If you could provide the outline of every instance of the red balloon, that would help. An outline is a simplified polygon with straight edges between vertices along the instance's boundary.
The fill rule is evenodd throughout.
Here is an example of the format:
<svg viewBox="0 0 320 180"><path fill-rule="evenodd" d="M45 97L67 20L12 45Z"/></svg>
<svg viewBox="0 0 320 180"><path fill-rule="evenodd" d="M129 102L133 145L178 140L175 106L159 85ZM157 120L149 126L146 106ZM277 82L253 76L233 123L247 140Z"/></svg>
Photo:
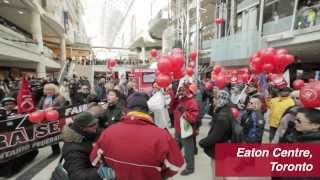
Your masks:
<svg viewBox="0 0 320 180"><path fill-rule="evenodd" d="M186 73L188 76L192 76L194 73L193 68L191 67L187 67L186 69Z"/></svg>
<svg viewBox="0 0 320 180"><path fill-rule="evenodd" d="M170 55L171 64L174 72L175 71L180 70L183 66L184 62L184 58L183 54L175 54L171 56Z"/></svg>
<svg viewBox="0 0 320 180"><path fill-rule="evenodd" d="M213 72L216 74L219 74L222 70L222 66L220 64L216 64L213 68Z"/></svg>
<svg viewBox="0 0 320 180"><path fill-rule="evenodd" d="M286 49L278 49L276 53L277 54L288 54L288 50Z"/></svg>
<svg viewBox="0 0 320 180"><path fill-rule="evenodd" d="M215 80L215 84L219 89L223 89L225 86L225 78L224 77L220 75L221 76L218 76Z"/></svg>
<svg viewBox="0 0 320 180"><path fill-rule="evenodd" d="M249 74L245 73L241 75L241 80L242 78L243 82L248 82L249 78Z"/></svg>
<svg viewBox="0 0 320 180"><path fill-rule="evenodd" d="M173 72L173 74L174 80L178 80L184 77L185 75L185 69L180 69L180 70Z"/></svg>
<svg viewBox="0 0 320 180"><path fill-rule="evenodd" d="M59 119L59 112L56 110L49 110L45 111L45 119L49 121L58 121Z"/></svg>
<svg viewBox="0 0 320 180"><path fill-rule="evenodd" d="M237 108L231 107L230 109L233 117L235 120L239 118L238 117L240 116L240 113Z"/></svg>
<svg viewBox="0 0 320 180"><path fill-rule="evenodd" d="M157 51L156 49L152 49L150 52L150 56L153 58L157 57L158 52Z"/></svg>
<svg viewBox="0 0 320 180"><path fill-rule="evenodd" d="M30 114L29 113L29 118L28 118L30 122L35 123L33 124L39 123L43 121L45 117L45 114L43 110L38 110L40 111L36 111Z"/></svg>
<svg viewBox="0 0 320 180"><path fill-rule="evenodd" d="M264 64L262 68L265 73L272 73L272 72L274 68L274 66L273 65L268 63L269 64Z"/></svg>
<svg viewBox="0 0 320 180"><path fill-rule="evenodd" d="M262 50L260 55L262 63L263 64L270 64L274 65L275 61L274 59L275 59L276 50L273 48L267 48L269 49Z"/></svg>
<svg viewBox="0 0 320 180"><path fill-rule="evenodd" d="M116 66L117 62L115 59L110 59L109 61L109 65L111 68Z"/></svg>
<svg viewBox="0 0 320 180"><path fill-rule="evenodd" d="M190 54L190 59L193 61L195 61L197 56L197 52L193 51L191 51Z"/></svg>
<svg viewBox="0 0 320 180"><path fill-rule="evenodd" d="M190 67L194 69L195 67L196 66L194 61L191 61L189 65Z"/></svg>
<svg viewBox="0 0 320 180"><path fill-rule="evenodd" d="M211 82L206 82L205 85L205 89L208 90L212 90L213 88L213 86Z"/></svg>
<svg viewBox="0 0 320 180"><path fill-rule="evenodd" d="M164 88L165 88L170 85L171 81L171 79L169 75L163 74L159 74L156 79L156 82L159 87Z"/></svg>
<svg viewBox="0 0 320 180"><path fill-rule="evenodd" d="M287 60L286 54L278 54L276 55L275 56L275 62L274 73L281 74L283 73L287 65L286 64L286 58Z"/></svg>
<svg viewBox="0 0 320 180"><path fill-rule="evenodd" d="M260 65L261 63L261 58L259 57L254 57L251 62L253 65Z"/></svg>
<svg viewBox="0 0 320 180"><path fill-rule="evenodd" d="M320 81L317 81L309 83L308 84L301 88L300 93L300 99L304 106L304 107L309 108L311 108L320 107Z"/></svg>
<svg viewBox="0 0 320 180"><path fill-rule="evenodd" d="M171 62L170 62L169 58L168 58L164 56L163 56L158 60L157 67L160 73L166 74L170 74L172 66Z"/></svg>
<svg viewBox="0 0 320 180"><path fill-rule="evenodd" d="M222 18L217 17L215 20L215 23L218 24L223 24L224 23L224 19Z"/></svg>
<svg viewBox="0 0 320 180"><path fill-rule="evenodd" d="M295 57L289 54L286 55L286 60L287 64L285 65L289 65L293 63L295 58L293 58Z"/></svg>
<svg viewBox="0 0 320 180"><path fill-rule="evenodd" d="M300 79L298 79L294 81L293 84L293 88L296 90L300 90L304 85L304 81Z"/></svg>

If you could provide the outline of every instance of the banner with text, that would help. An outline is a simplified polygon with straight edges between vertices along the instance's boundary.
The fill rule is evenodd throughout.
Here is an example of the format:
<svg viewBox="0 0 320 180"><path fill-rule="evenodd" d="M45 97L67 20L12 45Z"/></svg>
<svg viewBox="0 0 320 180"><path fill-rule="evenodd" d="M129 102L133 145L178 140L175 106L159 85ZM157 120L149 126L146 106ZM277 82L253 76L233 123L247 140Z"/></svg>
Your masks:
<svg viewBox="0 0 320 180"><path fill-rule="evenodd" d="M215 154L215 170L216 176L255 177L320 177L320 146L316 144L217 144Z"/></svg>
<svg viewBox="0 0 320 180"><path fill-rule="evenodd" d="M58 109L60 120L55 122L46 121L46 120L38 124L32 124L28 119L27 115L19 115L0 121L0 162L5 162L19 156L36 149L50 145L58 143L61 139L61 132L64 125L67 119L87 109L87 103L82 105L70 106L62 109Z"/></svg>

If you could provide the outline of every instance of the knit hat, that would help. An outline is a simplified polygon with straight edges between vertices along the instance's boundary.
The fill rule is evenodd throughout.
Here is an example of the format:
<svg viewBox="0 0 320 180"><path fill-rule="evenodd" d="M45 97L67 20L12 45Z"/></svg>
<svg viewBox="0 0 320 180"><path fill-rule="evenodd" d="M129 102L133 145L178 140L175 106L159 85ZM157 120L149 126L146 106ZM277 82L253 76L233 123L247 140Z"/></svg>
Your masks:
<svg viewBox="0 0 320 180"><path fill-rule="evenodd" d="M229 104L230 100L230 95L227 91L223 90L222 89L219 93L217 105L218 107L222 107L228 104Z"/></svg>
<svg viewBox="0 0 320 180"><path fill-rule="evenodd" d="M147 102L149 98L147 94L145 93L140 92L136 92L134 93L128 97L127 102L127 107L129 110L136 109L147 111L149 110L148 107Z"/></svg>
<svg viewBox="0 0 320 180"><path fill-rule="evenodd" d="M87 112L82 112L78 114L73 117L73 125L77 126L81 128L89 127L95 124L97 124L98 121L99 120L95 118L91 113Z"/></svg>

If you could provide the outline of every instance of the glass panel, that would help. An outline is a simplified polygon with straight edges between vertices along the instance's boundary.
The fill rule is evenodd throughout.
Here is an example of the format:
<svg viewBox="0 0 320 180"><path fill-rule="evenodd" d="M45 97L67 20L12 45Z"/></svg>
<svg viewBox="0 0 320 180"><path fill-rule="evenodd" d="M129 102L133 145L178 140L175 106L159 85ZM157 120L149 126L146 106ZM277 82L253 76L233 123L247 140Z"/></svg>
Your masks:
<svg viewBox="0 0 320 180"><path fill-rule="evenodd" d="M244 32L240 32L234 35L229 36L222 39L214 40L212 46L212 51L211 56L213 60L218 61L230 60L241 59L245 59L249 57L249 56L261 48L262 44L262 42L257 30L251 30Z"/></svg>
<svg viewBox="0 0 320 180"><path fill-rule="evenodd" d="M303 1L299 3L299 5L295 21L295 29L301 29L311 27L316 25L320 25L320 2L318 1L313 1L315 2L310 1L311 3L306 2L305 4Z"/></svg>

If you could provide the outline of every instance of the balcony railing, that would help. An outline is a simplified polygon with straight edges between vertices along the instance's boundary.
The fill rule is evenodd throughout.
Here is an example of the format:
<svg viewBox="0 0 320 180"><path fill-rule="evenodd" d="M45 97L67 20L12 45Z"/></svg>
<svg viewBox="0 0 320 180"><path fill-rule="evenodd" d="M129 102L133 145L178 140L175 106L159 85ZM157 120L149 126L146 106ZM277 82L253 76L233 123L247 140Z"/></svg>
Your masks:
<svg viewBox="0 0 320 180"><path fill-rule="evenodd" d="M316 5L308 7L304 7L299 10L298 9L297 15L295 21L295 29L302 29L314 26L319 26L320 24L320 4Z"/></svg>
<svg viewBox="0 0 320 180"><path fill-rule="evenodd" d="M288 16L275 21L268 22L263 25L263 35L268 35L275 34L283 32L290 31L292 23L292 20L293 16Z"/></svg>
<svg viewBox="0 0 320 180"><path fill-rule="evenodd" d="M220 39L214 39L212 45L211 57L216 61L235 60L240 59L244 59L248 58L248 57L262 47L262 40L257 31L258 30L251 30L246 32L242 32Z"/></svg>

